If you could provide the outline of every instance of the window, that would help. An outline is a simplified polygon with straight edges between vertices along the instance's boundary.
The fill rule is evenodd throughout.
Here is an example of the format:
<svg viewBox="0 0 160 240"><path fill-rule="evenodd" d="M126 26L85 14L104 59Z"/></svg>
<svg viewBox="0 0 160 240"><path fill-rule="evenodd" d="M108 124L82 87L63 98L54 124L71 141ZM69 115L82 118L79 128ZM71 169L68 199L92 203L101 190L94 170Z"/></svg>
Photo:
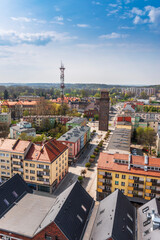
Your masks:
<svg viewBox="0 0 160 240"><path fill-rule="evenodd" d="M28 175L26 175L26 179L29 179Z"/></svg>
<svg viewBox="0 0 160 240"><path fill-rule="evenodd" d="M18 194L14 191L12 192L13 196L17 198L18 196Z"/></svg>
<svg viewBox="0 0 160 240"><path fill-rule="evenodd" d="M32 174L35 174L35 171L34 170L30 170L31 175Z"/></svg>
<svg viewBox="0 0 160 240"><path fill-rule="evenodd" d="M102 222L102 220L98 222L97 225L98 227Z"/></svg>
<svg viewBox="0 0 160 240"><path fill-rule="evenodd" d="M9 206L9 203L7 199L4 199L4 203L8 206Z"/></svg>
<svg viewBox="0 0 160 240"><path fill-rule="evenodd" d="M25 172L28 173L28 170L26 168Z"/></svg>
<svg viewBox="0 0 160 240"><path fill-rule="evenodd" d="M9 154L6 154L6 157L9 157Z"/></svg>
<svg viewBox="0 0 160 240"><path fill-rule="evenodd" d="M143 213L146 213L149 209L148 205L147 207L146 207L143 209L142 210Z"/></svg>
<svg viewBox="0 0 160 240"><path fill-rule="evenodd" d="M52 237L46 234L45 235L45 239L48 240L52 240Z"/></svg>
<svg viewBox="0 0 160 240"><path fill-rule="evenodd" d="M86 212L87 209L86 209L84 205L81 205L81 208Z"/></svg>
<svg viewBox="0 0 160 240"><path fill-rule="evenodd" d="M106 210L104 209L100 211L100 215L101 214Z"/></svg>
<svg viewBox="0 0 160 240"><path fill-rule="evenodd" d="M30 179L31 180L35 180L35 177L31 176Z"/></svg>
<svg viewBox="0 0 160 240"><path fill-rule="evenodd" d="M121 189L121 192L124 193L124 189Z"/></svg>
<svg viewBox="0 0 160 240"><path fill-rule="evenodd" d="M147 219L144 223L143 221L143 225L144 227L151 223L151 219Z"/></svg>
<svg viewBox="0 0 160 240"><path fill-rule="evenodd" d="M49 169L49 167L50 166L46 165L46 169Z"/></svg>
<svg viewBox="0 0 160 240"><path fill-rule="evenodd" d="M115 185L119 185L119 181L115 181Z"/></svg>
<svg viewBox="0 0 160 240"><path fill-rule="evenodd" d="M122 175L122 179L126 179L126 175Z"/></svg>
<svg viewBox="0 0 160 240"><path fill-rule="evenodd" d="M131 234L133 234L133 232L128 225L126 227Z"/></svg>
<svg viewBox="0 0 160 240"><path fill-rule="evenodd" d="M125 186L125 182L121 182L121 186Z"/></svg>
<svg viewBox="0 0 160 240"><path fill-rule="evenodd" d="M118 178L119 178L119 174L116 174L115 177Z"/></svg>
<svg viewBox="0 0 160 240"><path fill-rule="evenodd" d="M83 220L78 214L77 217L80 221L82 224Z"/></svg>
<svg viewBox="0 0 160 240"><path fill-rule="evenodd" d="M30 167L35 167L35 164L30 164Z"/></svg>
<svg viewBox="0 0 160 240"><path fill-rule="evenodd" d="M28 163L25 163L25 166L28 166Z"/></svg>
<svg viewBox="0 0 160 240"><path fill-rule="evenodd" d="M127 213L127 217L133 222L133 218L131 217L129 213Z"/></svg>

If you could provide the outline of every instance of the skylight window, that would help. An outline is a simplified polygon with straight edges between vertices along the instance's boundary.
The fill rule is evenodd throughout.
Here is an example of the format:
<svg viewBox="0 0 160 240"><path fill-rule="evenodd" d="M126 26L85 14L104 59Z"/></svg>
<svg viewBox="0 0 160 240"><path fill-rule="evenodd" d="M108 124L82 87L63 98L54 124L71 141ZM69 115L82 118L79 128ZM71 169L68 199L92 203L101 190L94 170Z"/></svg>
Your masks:
<svg viewBox="0 0 160 240"><path fill-rule="evenodd" d="M87 210L84 205L81 205L81 207L86 213Z"/></svg>
<svg viewBox="0 0 160 240"><path fill-rule="evenodd" d="M14 191L12 192L13 196L17 198L18 196L18 194Z"/></svg>
<svg viewBox="0 0 160 240"><path fill-rule="evenodd" d="M101 214L106 210L104 209L100 211L100 215Z"/></svg>
<svg viewBox="0 0 160 240"><path fill-rule="evenodd" d="M126 227L131 234L133 234L133 232L128 225Z"/></svg>
<svg viewBox="0 0 160 240"><path fill-rule="evenodd" d="M8 206L9 206L9 203L7 199L4 199L4 203Z"/></svg>
<svg viewBox="0 0 160 240"><path fill-rule="evenodd" d="M142 210L143 213L146 213L149 209L148 205L147 207L146 207L143 209Z"/></svg>
<svg viewBox="0 0 160 240"><path fill-rule="evenodd" d="M80 221L82 224L83 220L78 214L77 217Z"/></svg>
<svg viewBox="0 0 160 240"><path fill-rule="evenodd" d="M98 222L97 225L98 227L102 222L102 220Z"/></svg>

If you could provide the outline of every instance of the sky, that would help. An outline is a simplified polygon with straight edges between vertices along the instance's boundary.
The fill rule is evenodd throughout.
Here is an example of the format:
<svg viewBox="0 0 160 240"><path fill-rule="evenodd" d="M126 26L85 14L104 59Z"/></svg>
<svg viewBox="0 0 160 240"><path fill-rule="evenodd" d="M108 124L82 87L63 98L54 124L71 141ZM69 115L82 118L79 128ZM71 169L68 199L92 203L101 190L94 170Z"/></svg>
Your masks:
<svg viewBox="0 0 160 240"><path fill-rule="evenodd" d="M60 81L60 72L59 68L62 60L65 67L65 83L97 83L108 84L131 85L151 85L160 84L160 0L101 0L97 1L87 0L0 0L0 83L29 83L34 82L45 83L56 83Z"/></svg>

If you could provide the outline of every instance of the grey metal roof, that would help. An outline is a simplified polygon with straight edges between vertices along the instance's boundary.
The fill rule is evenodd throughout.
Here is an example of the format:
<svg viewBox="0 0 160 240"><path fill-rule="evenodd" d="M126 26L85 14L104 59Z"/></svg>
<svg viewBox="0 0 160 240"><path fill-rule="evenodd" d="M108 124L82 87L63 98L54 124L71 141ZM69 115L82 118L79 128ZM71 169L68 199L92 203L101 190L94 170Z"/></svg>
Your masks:
<svg viewBox="0 0 160 240"><path fill-rule="evenodd" d="M21 200L10 209L0 220L0 228L7 232L16 233L31 238L37 234L52 222L55 222L59 228L69 240L78 240L82 239L82 238L90 211L94 204L94 200L90 196L80 184L79 182L74 183L68 188L63 192L55 199L51 197L47 197L31 194L27 194L21 198Z"/></svg>
<svg viewBox="0 0 160 240"><path fill-rule="evenodd" d="M127 198L122 193L120 190L117 190L111 194L100 202L96 217L90 238L90 240L102 240L111 239L109 238L116 240L133 240L135 236L135 210L134 208ZM129 229L131 229L132 233L128 230Z"/></svg>
<svg viewBox="0 0 160 240"><path fill-rule="evenodd" d="M12 129L19 132L33 132L34 131L35 132L36 131L35 128L28 128L22 127L24 128L17 126L12 126L11 129Z"/></svg>
<svg viewBox="0 0 160 240"><path fill-rule="evenodd" d="M160 202L155 198L149 201L141 207L138 209L137 214L138 232L138 240L149 240L147 239L154 240L159 240L160 238L160 229L153 230L153 224L152 220L147 222L147 213L151 213L153 209L154 211L155 209L155 213L158 213L160 216ZM147 232L147 234L144 233Z"/></svg>
<svg viewBox="0 0 160 240"><path fill-rule="evenodd" d="M17 174L14 176L6 182L1 185L0 188L0 218L1 218L13 207L28 193L32 193L33 192L32 189L29 188L25 182L20 176L21 175Z"/></svg>
<svg viewBox="0 0 160 240"><path fill-rule="evenodd" d="M56 140L61 141L66 141L73 142L77 142L77 141L80 137L84 135L84 133L88 131L91 128L87 126L78 126L76 127L75 127L71 129L60 137L60 138Z"/></svg>

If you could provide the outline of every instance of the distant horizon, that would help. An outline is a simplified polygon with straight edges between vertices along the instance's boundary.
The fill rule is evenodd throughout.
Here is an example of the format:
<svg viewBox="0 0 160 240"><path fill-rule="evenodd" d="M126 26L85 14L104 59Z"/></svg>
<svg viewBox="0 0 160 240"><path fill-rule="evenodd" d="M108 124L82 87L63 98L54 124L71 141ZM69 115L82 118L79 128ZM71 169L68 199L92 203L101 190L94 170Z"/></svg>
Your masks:
<svg viewBox="0 0 160 240"><path fill-rule="evenodd" d="M68 82L64 84L68 85L66 84L71 85L102 85L111 86L130 87L153 87L160 86L160 84L148 85L130 85L124 84L126 85L120 84L122 85L118 84L113 84L97 83L68 83ZM54 84L52 85L60 85L60 82L54 82L56 83L50 82L33 82L23 83L13 82L15 83L11 82L8 82L4 83L0 83L0 86L3 86L8 85L6 86L15 85L40 85L45 84L50 85Z"/></svg>

